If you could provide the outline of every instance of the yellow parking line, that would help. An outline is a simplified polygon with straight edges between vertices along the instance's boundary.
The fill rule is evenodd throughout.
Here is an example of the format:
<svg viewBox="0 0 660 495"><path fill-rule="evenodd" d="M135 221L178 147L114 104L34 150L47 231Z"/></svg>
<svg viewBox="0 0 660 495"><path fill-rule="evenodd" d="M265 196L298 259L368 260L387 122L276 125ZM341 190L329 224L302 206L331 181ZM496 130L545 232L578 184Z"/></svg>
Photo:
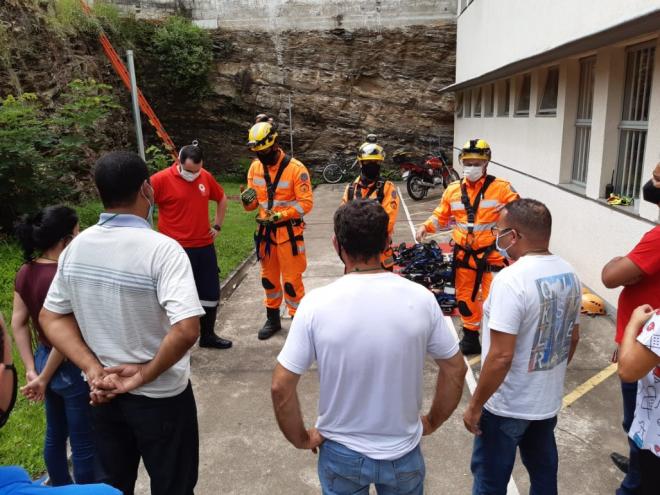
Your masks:
<svg viewBox="0 0 660 495"><path fill-rule="evenodd" d="M482 356L478 355L468 360L468 364L471 366L473 366L481 361L481 357Z"/></svg>
<svg viewBox="0 0 660 495"><path fill-rule="evenodd" d="M583 383L563 398L563 408L570 407L574 402L611 376L617 371L617 364L613 363Z"/></svg>

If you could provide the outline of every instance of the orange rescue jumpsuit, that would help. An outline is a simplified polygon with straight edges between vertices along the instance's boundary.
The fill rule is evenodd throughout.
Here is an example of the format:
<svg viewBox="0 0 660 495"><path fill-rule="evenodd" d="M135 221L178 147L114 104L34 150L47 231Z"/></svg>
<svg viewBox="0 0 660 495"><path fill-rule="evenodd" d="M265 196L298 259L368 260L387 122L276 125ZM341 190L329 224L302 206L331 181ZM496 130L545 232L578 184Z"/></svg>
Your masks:
<svg viewBox="0 0 660 495"><path fill-rule="evenodd" d="M398 213L399 203L399 199L395 185L389 179L382 182L382 199L381 204L385 210L389 217L388 228L388 236L392 239ZM344 195L342 199L342 205L353 199L358 199L367 198L377 200L379 199L379 190L378 183L364 183L361 177L357 177L353 183L347 185ZM381 256L381 262L385 268L391 268L394 264L392 247L388 246Z"/></svg>
<svg viewBox="0 0 660 495"><path fill-rule="evenodd" d="M505 265L505 260L494 247L495 239L491 230L495 225L499 217L499 211L502 206L519 198L518 194L508 181L490 176L489 183L484 193L482 189L487 179L485 176L474 184L464 179L451 183L445 191L440 203L431 216L424 224L427 232L434 233L440 228L447 225L452 216L456 222L452 235L455 244L454 255L456 297L464 329L477 331L481 328L482 304L488 296L494 272L501 270ZM464 186L470 205L474 207L477 196L481 196L476 209L473 228L469 225L468 210L462 199L462 190ZM483 268L479 271L478 264Z"/></svg>
<svg viewBox="0 0 660 495"><path fill-rule="evenodd" d="M257 158L252 162L247 179L248 186L256 191L257 197L253 203L243 206L248 212L259 208L258 217L263 219L269 215L265 212L269 209L268 184L272 184L273 196L270 211L283 213L282 219L272 226L259 226L255 235L257 252L261 263L261 277L262 285L265 290L265 307L275 309L280 307L283 297L290 315L294 315L304 294L304 287L302 277L307 265L303 235L304 225L303 216L311 211L313 206L313 195L309 172L303 164L291 157L277 180L279 170L289 158L280 150L280 156L276 164L271 167L265 167ZM268 179L264 174L265 170L268 174Z"/></svg>

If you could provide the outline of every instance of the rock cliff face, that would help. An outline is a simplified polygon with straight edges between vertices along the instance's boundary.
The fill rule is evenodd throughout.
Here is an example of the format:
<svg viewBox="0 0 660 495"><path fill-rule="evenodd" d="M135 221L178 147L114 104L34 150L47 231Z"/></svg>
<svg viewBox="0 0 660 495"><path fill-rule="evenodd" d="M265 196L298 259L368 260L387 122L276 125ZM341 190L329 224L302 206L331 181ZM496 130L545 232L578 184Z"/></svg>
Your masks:
<svg viewBox="0 0 660 495"><path fill-rule="evenodd" d="M287 150L289 141L288 107L291 96L293 116L294 154L313 168L320 168L333 153L353 154L368 133L376 133L390 156L395 149L404 148L414 150L421 155L439 146L447 150L452 143L453 121L453 95L439 95L441 88L453 82L455 58L455 23L448 23L388 29L377 32L365 30L293 31L274 33L217 30L213 32L214 44L218 49L218 60L211 78L213 95L200 106L189 106L182 102L164 102L157 106L164 120L179 142L184 143L196 138L202 142L214 161L225 165L247 155L244 146L248 129L257 113L273 114L280 124L280 135Z"/></svg>

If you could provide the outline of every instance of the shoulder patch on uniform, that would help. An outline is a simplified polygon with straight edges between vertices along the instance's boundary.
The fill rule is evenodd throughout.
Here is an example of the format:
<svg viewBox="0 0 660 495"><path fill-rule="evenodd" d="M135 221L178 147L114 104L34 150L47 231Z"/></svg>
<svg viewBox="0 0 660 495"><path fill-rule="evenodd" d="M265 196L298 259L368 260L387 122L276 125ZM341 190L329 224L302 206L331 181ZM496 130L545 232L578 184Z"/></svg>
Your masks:
<svg viewBox="0 0 660 495"><path fill-rule="evenodd" d="M395 190L393 190L391 194L392 198L395 199L397 198L397 191Z"/></svg>
<svg viewBox="0 0 660 495"><path fill-rule="evenodd" d="M309 175L306 173L302 173L300 176L300 180L304 181L305 182L309 181Z"/></svg>

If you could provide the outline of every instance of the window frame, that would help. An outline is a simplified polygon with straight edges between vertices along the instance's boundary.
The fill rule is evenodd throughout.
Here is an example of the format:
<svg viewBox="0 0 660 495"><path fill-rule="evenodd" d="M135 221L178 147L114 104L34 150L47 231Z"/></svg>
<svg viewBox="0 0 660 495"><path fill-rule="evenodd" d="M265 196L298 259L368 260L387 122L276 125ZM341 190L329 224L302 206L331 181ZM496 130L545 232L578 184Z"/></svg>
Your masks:
<svg viewBox="0 0 660 495"><path fill-rule="evenodd" d="M494 116L495 98L496 93L495 88L495 83L491 83L486 86L486 90L484 98L485 103L484 108L484 117L490 118Z"/></svg>
<svg viewBox="0 0 660 495"><path fill-rule="evenodd" d="M514 117L530 117L531 98L531 94L532 76L531 72L520 75L518 80L514 110ZM523 89L527 82L527 94L526 98L527 102L527 107L524 111L520 109L521 100L523 99Z"/></svg>
<svg viewBox="0 0 660 495"><path fill-rule="evenodd" d="M483 94L482 87L480 86L474 90L474 105L472 115L476 118L481 118L483 115Z"/></svg>
<svg viewBox="0 0 660 495"><path fill-rule="evenodd" d="M539 95L537 110L537 115L545 117L556 117L557 114L559 86L560 68L558 64L547 68L544 72L544 79L543 90ZM554 107L543 108L543 102L548 92L548 85L551 73L556 74L555 85L556 86L554 98L555 98Z"/></svg>
<svg viewBox="0 0 660 495"><path fill-rule="evenodd" d="M511 111L511 78L506 79L501 81L498 96L498 100L497 117L510 117Z"/></svg>

